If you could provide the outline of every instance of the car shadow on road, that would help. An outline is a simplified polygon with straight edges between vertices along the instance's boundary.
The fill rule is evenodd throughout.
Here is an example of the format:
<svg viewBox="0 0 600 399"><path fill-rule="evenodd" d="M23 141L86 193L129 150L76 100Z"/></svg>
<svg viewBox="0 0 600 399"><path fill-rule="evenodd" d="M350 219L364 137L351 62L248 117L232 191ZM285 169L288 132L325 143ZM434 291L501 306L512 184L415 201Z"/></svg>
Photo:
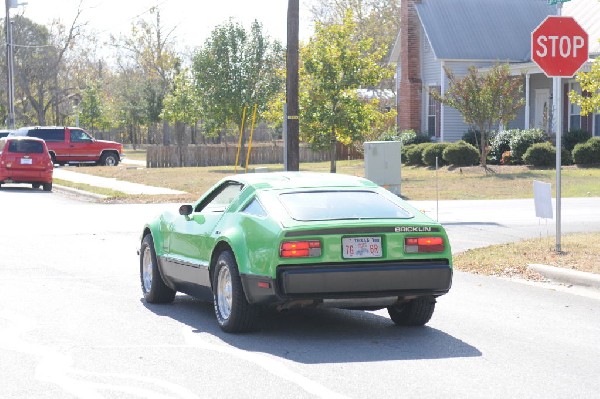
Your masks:
<svg viewBox="0 0 600 399"><path fill-rule="evenodd" d="M50 191L45 191L40 188L35 189L31 187L27 186L7 186L3 184L0 188L0 191L10 193L17 193L21 192L34 193L43 195L52 194L52 192ZM8 184L12 184L10 183L5 183Z"/></svg>
<svg viewBox="0 0 600 399"><path fill-rule="evenodd" d="M170 317L190 327L192 332L200 337L202 333L211 335L216 340L242 350L265 353L305 364L384 361L391 360L439 359L452 358L477 357L483 355L478 349L459 339L431 326L419 327L398 327L386 316L372 312L331 309L298 309L282 313L274 311L264 311L261 317L259 330L244 334L229 334L222 331L216 322L212 303L202 302L185 295L178 295L172 305L153 305L142 302L148 309L161 316ZM435 313L430 324L435 326Z"/></svg>

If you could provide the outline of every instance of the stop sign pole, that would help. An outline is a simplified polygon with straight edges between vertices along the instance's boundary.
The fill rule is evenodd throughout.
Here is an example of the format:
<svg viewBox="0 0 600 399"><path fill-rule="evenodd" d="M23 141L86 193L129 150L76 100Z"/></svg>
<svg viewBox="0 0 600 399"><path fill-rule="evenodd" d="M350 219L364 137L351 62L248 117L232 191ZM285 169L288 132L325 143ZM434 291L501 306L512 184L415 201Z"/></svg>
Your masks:
<svg viewBox="0 0 600 399"><path fill-rule="evenodd" d="M561 77L572 77L577 71L588 59L588 35L572 17L561 17L562 2L557 2L557 16L548 16L532 33L531 51L532 59L544 72L547 76L553 78L553 119L556 136L556 252L561 253L561 180L562 116L562 100Z"/></svg>

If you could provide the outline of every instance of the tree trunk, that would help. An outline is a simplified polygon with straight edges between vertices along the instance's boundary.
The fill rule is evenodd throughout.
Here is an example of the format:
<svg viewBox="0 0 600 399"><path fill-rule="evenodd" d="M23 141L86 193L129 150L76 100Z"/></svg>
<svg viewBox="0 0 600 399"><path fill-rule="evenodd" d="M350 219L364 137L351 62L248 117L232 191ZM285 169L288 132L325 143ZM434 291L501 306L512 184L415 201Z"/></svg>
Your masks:
<svg viewBox="0 0 600 399"><path fill-rule="evenodd" d="M487 152L486 147L487 149L487 144L485 138L485 130L483 127L479 127L480 133L480 162L481 166L486 167L487 161Z"/></svg>
<svg viewBox="0 0 600 399"><path fill-rule="evenodd" d="M330 173L336 173L336 169L337 147L337 141L335 133L335 128L332 128L331 134L332 134L331 142L330 155Z"/></svg>
<svg viewBox="0 0 600 399"><path fill-rule="evenodd" d="M167 146L171 144L170 128L169 124L166 120L164 121L163 122L163 145Z"/></svg>

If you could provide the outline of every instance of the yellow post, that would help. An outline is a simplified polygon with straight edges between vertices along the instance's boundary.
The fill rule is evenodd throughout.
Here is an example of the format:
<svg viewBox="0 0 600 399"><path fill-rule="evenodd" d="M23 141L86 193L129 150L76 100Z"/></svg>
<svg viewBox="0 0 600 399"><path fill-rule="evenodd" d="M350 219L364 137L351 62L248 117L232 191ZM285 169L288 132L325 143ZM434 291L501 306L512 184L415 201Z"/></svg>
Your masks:
<svg viewBox="0 0 600 399"><path fill-rule="evenodd" d="M235 162L234 173L237 173L237 167L239 159L239 155L241 150L241 147L243 132L245 118L247 106L244 106L243 111L242 117L239 137L238 144L238 149L237 149Z"/></svg>
<svg viewBox="0 0 600 399"><path fill-rule="evenodd" d="M257 109L257 104L254 105L252 120L251 129L249 138L249 142L248 146L246 160L245 171L247 174L250 155L251 151L252 143L253 132L255 124Z"/></svg>

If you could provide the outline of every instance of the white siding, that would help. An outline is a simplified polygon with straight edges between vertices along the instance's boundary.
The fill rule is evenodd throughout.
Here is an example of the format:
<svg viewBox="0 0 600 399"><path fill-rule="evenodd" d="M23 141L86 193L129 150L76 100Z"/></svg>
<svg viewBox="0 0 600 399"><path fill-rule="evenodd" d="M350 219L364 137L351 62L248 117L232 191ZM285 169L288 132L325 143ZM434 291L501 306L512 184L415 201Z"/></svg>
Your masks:
<svg viewBox="0 0 600 399"><path fill-rule="evenodd" d="M427 124L428 108L428 103L429 97L428 90L430 86L440 86L441 66L441 61L436 58L432 48L423 29L421 28L421 70L422 89L421 112L421 133L426 134L428 128Z"/></svg>
<svg viewBox="0 0 600 399"><path fill-rule="evenodd" d="M444 120L441 128L444 141L451 142L460 140L464 134L468 131L469 127L464 121L463 117L456 109L442 105L444 108ZM465 76L470 66L474 65L479 68L490 66L490 63L476 63L468 61L463 62L459 61L446 61L446 67L453 71L454 74L458 77Z"/></svg>

